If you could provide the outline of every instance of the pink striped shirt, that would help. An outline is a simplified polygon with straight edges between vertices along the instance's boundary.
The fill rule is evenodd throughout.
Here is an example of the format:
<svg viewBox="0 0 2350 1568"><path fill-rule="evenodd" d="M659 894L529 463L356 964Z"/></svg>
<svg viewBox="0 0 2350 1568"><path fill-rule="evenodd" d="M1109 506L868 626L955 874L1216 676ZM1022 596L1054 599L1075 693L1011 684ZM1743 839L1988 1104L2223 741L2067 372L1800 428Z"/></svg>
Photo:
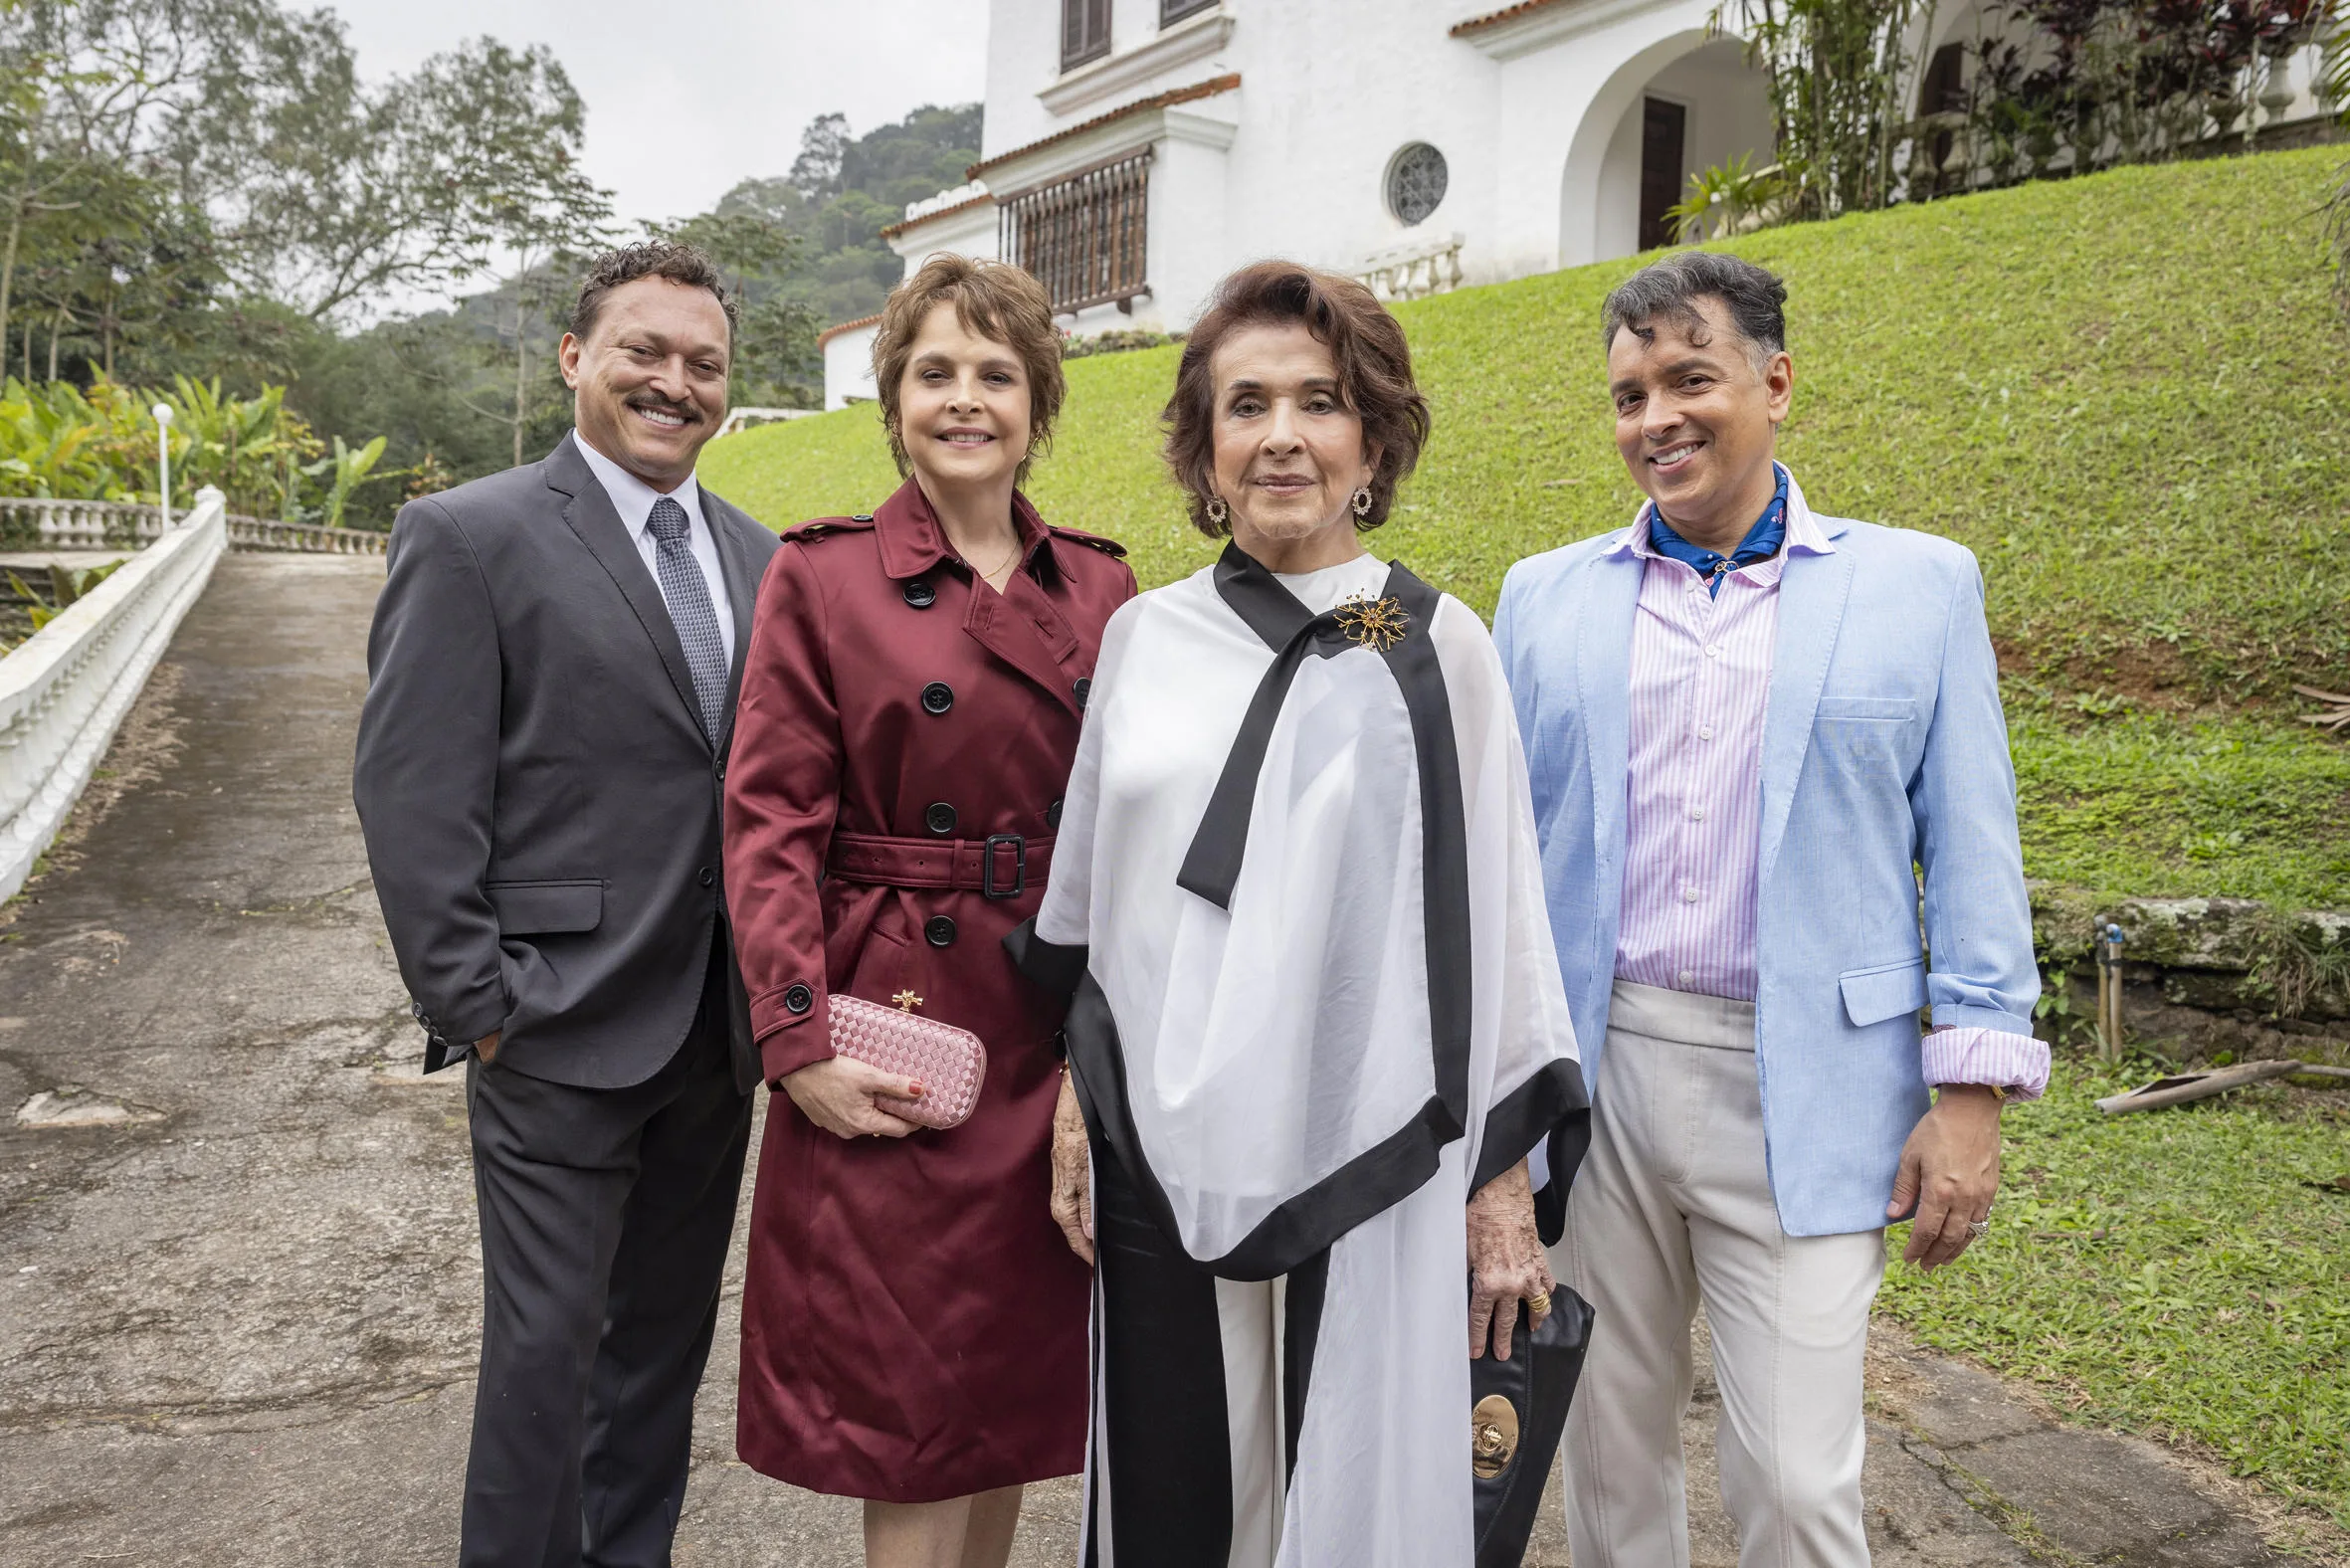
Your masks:
<svg viewBox="0 0 2350 1568"><path fill-rule="evenodd" d="M1756 914L1761 819L1761 755L1775 645L1779 585L1789 553L1834 554L1835 546L1792 489L1781 555L1731 571L1711 597L1693 567L1656 552L1650 540L1651 509L1646 505L1610 552L1645 561L1631 652L1627 844L1615 975L1626 982L1751 1002L1756 996ZM2031 1037L1972 1027L1934 1030L1923 1042L1924 1077L1929 1083L1994 1083L2009 1086L2018 1098L2036 1097L2048 1081L2049 1048Z"/></svg>

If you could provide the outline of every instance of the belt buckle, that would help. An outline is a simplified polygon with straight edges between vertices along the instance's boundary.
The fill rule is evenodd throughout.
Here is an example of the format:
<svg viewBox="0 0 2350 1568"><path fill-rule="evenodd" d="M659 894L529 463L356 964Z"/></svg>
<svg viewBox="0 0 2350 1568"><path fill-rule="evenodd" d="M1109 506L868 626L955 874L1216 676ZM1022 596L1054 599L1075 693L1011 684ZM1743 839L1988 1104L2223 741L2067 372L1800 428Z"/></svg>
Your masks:
<svg viewBox="0 0 2350 1568"><path fill-rule="evenodd" d="M1018 834L995 834L984 840L982 864L981 891L986 898L1000 900L1019 896L1026 891L1025 836ZM1015 856L1015 877L1010 888L1000 888L995 882L995 855L999 845L1011 846Z"/></svg>

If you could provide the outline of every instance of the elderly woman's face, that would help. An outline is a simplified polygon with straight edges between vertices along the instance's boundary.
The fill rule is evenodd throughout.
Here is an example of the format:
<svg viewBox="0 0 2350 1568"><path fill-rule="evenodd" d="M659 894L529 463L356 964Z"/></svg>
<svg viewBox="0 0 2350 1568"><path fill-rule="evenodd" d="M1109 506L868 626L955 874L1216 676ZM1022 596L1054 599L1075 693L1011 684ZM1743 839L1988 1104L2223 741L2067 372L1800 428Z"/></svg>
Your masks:
<svg viewBox="0 0 2350 1568"><path fill-rule="evenodd" d="M1016 472L1029 450L1032 410L1029 376L1013 347L970 331L950 301L932 306L918 328L898 388L900 435L912 467L929 480L954 485L1001 483Z"/></svg>
<svg viewBox="0 0 2350 1568"><path fill-rule="evenodd" d="M1234 539L1251 555L1285 554L1299 541L1332 528L1352 532L1350 496L1373 477L1376 455L1366 451L1361 419L1344 405L1333 355L1302 323L1254 323L1231 332L1210 361L1215 397L1213 432L1214 490L1228 503Z"/></svg>

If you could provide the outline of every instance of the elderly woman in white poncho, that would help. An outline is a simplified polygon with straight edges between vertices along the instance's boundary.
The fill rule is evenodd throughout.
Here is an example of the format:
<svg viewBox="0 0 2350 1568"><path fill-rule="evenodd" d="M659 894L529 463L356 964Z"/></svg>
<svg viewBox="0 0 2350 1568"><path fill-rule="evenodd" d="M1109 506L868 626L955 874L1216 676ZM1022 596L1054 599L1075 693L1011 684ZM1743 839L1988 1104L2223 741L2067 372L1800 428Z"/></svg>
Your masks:
<svg viewBox="0 0 2350 1568"><path fill-rule="evenodd" d="M1053 1208L1076 1250L1098 1261L1084 1561L1093 1568L1467 1568L1472 1557L1469 1357L1508 1354L1521 1299L1538 1326L1551 1293L1528 1158L1550 1170L1540 1207L1553 1224L1582 1142L1587 1106L1545 911L1524 764L1496 654L1472 611L1363 551L1429 430L1400 327L1361 285L1285 263L1262 263L1228 279L1187 344L1169 413L1168 455L1203 532L1231 539L1217 565L1128 603L1106 630L1042 911L1012 942L1032 978L1073 993Z"/></svg>

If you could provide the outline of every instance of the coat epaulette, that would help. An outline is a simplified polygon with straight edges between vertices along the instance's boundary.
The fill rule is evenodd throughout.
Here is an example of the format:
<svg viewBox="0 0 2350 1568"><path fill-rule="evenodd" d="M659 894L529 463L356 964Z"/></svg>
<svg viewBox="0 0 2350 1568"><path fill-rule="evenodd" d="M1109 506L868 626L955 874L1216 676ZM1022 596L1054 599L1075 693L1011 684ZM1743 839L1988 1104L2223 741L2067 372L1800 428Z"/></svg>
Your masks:
<svg viewBox="0 0 2350 1568"><path fill-rule="evenodd" d="M851 516L836 516L809 520L785 530L781 536L787 542L811 542L831 532L860 531L871 530L875 525L874 514L864 513Z"/></svg>
<svg viewBox="0 0 2350 1568"><path fill-rule="evenodd" d="M1128 552L1124 546L1112 539L1057 524L1048 524L1048 529L1055 536L1091 547L1117 559L1124 559Z"/></svg>

